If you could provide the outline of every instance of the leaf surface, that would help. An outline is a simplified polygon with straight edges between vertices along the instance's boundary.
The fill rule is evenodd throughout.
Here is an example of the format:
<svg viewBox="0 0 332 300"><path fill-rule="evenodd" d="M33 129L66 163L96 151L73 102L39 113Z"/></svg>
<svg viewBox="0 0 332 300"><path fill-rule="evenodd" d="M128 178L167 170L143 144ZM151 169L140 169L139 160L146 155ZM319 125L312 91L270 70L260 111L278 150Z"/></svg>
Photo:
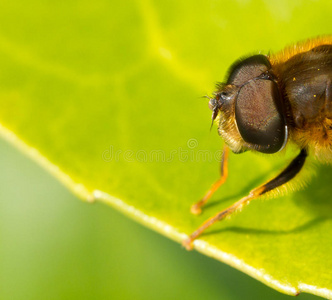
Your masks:
<svg viewBox="0 0 332 300"><path fill-rule="evenodd" d="M131 1L111 3L107 1L51 3L35 0L18 3L3 1L0 5L0 57L1 67L0 112L1 134L45 167L83 200L106 202L146 225L179 242L196 228L207 218L236 201L251 189L278 173L295 153L293 148L284 156L261 156L248 153L230 157L229 180L215 195L200 217L192 216L189 212L190 205L199 199L217 178L222 142L214 130L209 134L211 113L208 109L206 100L199 97L213 91L215 82L223 80L229 65L239 57L260 51L276 51L293 42L331 32L330 14L332 6L330 1L299 1L295 3L262 1L194 1L190 5L173 1ZM332 204L329 200L332 190L330 183L332 172L328 166L317 166L317 174L306 189L266 201L257 200L230 219L214 226L195 243L196 249L235 267L276 289L289 294L296 294L302 291L332 298L332 238Z"/></svg>

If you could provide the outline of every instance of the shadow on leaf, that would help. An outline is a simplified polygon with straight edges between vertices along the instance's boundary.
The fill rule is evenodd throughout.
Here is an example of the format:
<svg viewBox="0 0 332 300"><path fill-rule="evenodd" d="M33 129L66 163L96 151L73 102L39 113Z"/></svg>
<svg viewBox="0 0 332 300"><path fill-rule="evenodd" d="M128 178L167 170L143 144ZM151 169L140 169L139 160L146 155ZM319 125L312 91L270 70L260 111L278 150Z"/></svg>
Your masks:
<svg viewBox="0 0 332 300"><path fill-rule="evenodd" d="M332 219L332 202L331 198L332 192L332 170L331 166L325 165L321 165L316 168L317 171L317 175L313 177L305 189L294 193L296 196L292 199L299 208L308 210L312 216L312 219L289 230L277 230L237 227L228 227L216 230L214 230L204 233L204 236L219 234L223 232L233 232L243 234L274 234L283 235L303 232L317 226L326 221ZM248 186L251 187L262 181L257 179ZM223 202L235 197L228 197L228 199L223 199ZM209 205L211 207L217 204L216 202ZM238 197L244 193L239 193Z"/></svg>
<svg viewBox="0 0 332 300"><path fill-rule="evenodd" d="M331 217L318 217L308 221L301 225L289 230L276 230L260 229L252 228L234 227L230 227L212 231L208 232L203 236L206 236L215 234L219 234L223 232L229 232L227 231L243 234L263 234L276 235L274 234L282 235L298 233L300 233L318 225L330 219L332 219L332 215Z"/></svg>

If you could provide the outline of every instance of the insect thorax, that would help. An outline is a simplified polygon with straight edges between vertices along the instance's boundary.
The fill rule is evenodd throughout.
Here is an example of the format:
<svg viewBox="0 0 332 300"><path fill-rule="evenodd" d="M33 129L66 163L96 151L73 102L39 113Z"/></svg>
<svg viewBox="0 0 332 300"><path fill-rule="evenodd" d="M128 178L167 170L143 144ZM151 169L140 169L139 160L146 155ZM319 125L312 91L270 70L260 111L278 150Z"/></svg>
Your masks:
<svg viewBox="0 0 332 300"><path fill-rule="evenodd" d="M321 45L303 53L295 55L287 61L281 64L274 66L273 68L279 79L281 88L283 89L284 98L288 105L287 119L290 124L289 129L290 137L300 148L307 148L320 160L325 161L327 160L332 161L332 64L332 45Z"/></svg>

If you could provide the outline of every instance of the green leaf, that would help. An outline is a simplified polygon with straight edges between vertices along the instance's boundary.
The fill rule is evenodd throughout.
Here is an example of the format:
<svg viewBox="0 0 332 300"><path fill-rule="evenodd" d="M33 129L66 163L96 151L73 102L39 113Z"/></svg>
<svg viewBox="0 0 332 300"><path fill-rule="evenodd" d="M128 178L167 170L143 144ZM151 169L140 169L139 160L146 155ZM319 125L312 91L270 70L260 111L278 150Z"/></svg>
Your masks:
<svg viewBox="0 0 332 300"><path fill-rule="evenodd" d="M202 215L196 218L189 213L190 205L200 198L218 176L220 150L223 144L214 130L209 134L210 116L206 101L199 97L212 92L216 81L222 81L229 65L240 56L257 52L277 51L286 45L306 38L331 33L330 13L332 8L331 1L259 1L217 2L195 1L190 3L146 1L120 3L76 1L47 3L35 0L17 3L3 1L0 5L0 60L1 64L0 115L2 136L14 144L45 167L82 199L108 203L138 221L177 241L181 241L207 218L234 202L250 190L274 175L294 156L294 148L285 156L259 156L249 153L230 157L230 178L213 198ZM214 226L195 243L196 249L235 267L280 291L294 295L302 291L332 298L331 260L332 205L329 201L331 170L326 166L317 166L317 173L307 189L267 201L255 201L232 218Z"/></svg>

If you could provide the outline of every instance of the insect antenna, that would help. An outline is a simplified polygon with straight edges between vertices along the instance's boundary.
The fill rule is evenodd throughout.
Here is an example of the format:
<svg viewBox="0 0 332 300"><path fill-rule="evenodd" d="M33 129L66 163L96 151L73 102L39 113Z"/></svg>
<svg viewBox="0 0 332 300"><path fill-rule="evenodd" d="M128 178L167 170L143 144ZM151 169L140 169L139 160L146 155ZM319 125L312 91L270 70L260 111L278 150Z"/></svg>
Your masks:
<svg viewBox="0 0 332 300"><path fill-rule="evenodd" d="M200 98L205 98L209 99L209 106L212 111L213 111L212 116L212 120L210 128L210 132L211 131L213 126L213 122L217 116L218 114L218 109L219 109L215 103L215 105L211 105L211 103L214 98L211 97L207 95L205 95Z"/></svg>

